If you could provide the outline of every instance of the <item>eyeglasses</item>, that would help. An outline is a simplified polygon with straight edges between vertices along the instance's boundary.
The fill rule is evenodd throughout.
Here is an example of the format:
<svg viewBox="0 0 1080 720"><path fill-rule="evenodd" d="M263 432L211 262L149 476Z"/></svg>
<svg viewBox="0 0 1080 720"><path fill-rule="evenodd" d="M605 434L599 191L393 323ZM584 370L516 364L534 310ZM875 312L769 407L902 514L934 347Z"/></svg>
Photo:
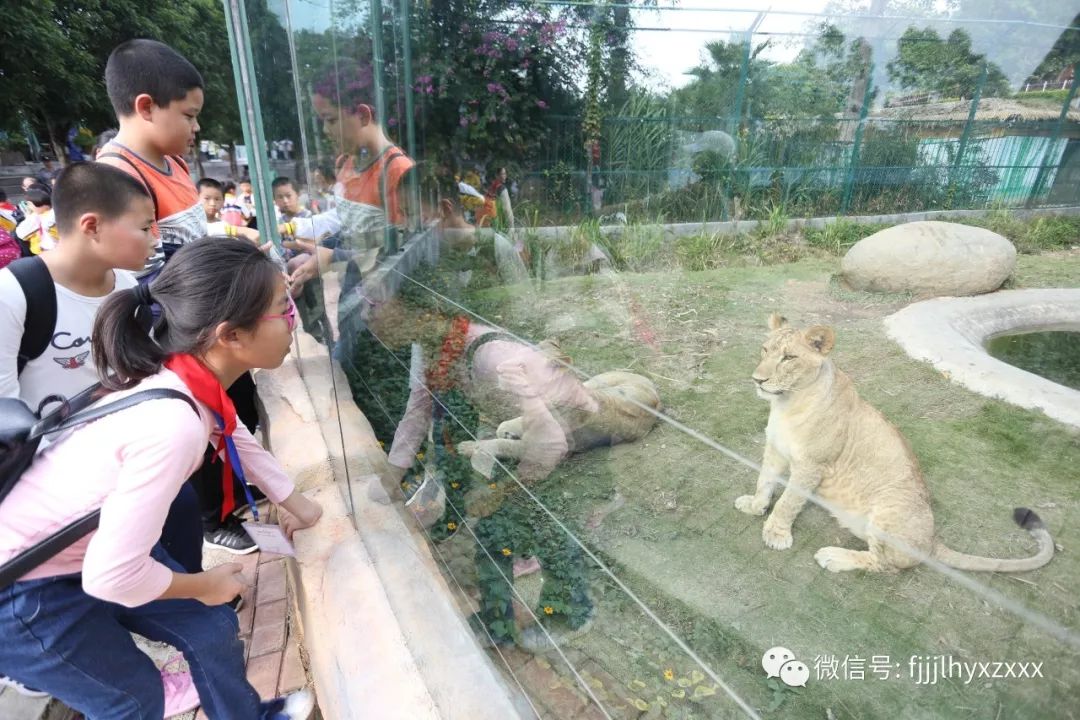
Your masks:
<svg viewBox="0 0 1080 720"><path fill-rule="evenodd" d="M297 308L291 296L287 294L288 308L286 312L282 314L270 314L261 316L260 320L285 318L289 331L292 332L295 328L296 324Z"/></svg>

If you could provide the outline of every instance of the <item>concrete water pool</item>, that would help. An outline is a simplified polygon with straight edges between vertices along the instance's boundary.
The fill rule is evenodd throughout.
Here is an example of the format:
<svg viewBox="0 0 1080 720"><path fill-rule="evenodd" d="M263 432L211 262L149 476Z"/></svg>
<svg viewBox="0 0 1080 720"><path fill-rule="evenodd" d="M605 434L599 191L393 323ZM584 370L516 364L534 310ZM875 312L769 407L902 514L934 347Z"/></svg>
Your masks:
<svg viewBox="0 0 1080 720"><path fill-rule="evenodd" d="M1075 390L1080 390L1080 332L1054 330L1010 333L990 338L986 345L988 353L997 359Z"/></svg>
<svg viewBox="0 0 1080 720"><path fill-rule="evenodd" d="M1049 356L1065 349L1070 338L1058 339L1062 336L1080 336L1080 289L1003 290L989 295L960 298L940 298L914 303L885 319L888 334L911 356L929 362L952 380L976 392L1026 408L1040 410L1050 417L1075 427L1080 427L1080 392L1068 378L1076 378L1075 356L1063 358L1059 368ZM1038 338L1016 341L1008 338L1038 333Z"/></svg>

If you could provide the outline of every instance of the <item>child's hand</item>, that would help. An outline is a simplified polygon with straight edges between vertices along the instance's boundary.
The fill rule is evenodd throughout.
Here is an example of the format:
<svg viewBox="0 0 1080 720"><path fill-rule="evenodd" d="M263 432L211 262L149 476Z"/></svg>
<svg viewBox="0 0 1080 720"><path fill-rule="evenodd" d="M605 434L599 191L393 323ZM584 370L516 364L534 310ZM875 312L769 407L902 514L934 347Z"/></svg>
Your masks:
<svg viewBox="0 0 1080 720"><path fill-rule="evenodd" d="M500 388L513 394L520 398L534 398L539 397L540 393L533 383L528 370L523 362L516 360L511 360L499 364L496 368L498 379L498 384Z"/></svg>
<svg viewBox="0 0 1080 720"><path fill-rule="evenodd" d="M314 525L321 517L323 509L318 503L308 498L298 491L294 491L291 495L282 502L279 511L279 524L287 538L291 539L295 531L308 528Z"/></svg>
<svg viewBox="0 0 1080 720"><path fill-rule="evenodd" d="M319 276L318 256L312 255L310 258L293 271L289 278L291 285L297 288L302 288L306 282ZM297 243L283 243L284 246L293 249L293 245L300 245Z"/></svg>
<svg viewBox="0 0 1080 720"><path fill-rule="evenodd" d="M194 598L209 606L224 604L232 600L250 585L241 573L242 567L239 563L226 563L201 573L205 590Z"/></svg>
<svg viewBox="0 0 1080 720"><path fill-rule="evenodd" d="M237 235L244 238L257 245L260 245L260 236L258 231L249 227L239 226L236 229Z"/></svg>

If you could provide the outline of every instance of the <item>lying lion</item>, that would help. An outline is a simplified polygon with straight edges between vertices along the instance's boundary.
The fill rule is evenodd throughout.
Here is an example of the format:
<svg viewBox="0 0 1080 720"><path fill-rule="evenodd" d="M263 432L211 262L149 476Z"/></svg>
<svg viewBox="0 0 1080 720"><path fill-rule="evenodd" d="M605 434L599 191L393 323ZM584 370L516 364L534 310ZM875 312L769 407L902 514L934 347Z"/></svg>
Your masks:
<svg viewBox="0 0 1080 720"><path fill-rule="evenodd" d="M834 344L834 333L830 327L814 326L803 332L789 326L785 319L775 314L769 318L770 333L762 349L761 360L753 374L758 395L771 403L763 462L755 493L737 498L735 508L751 515L763 515L782 474L790 472L789 482L763 526L763 540L768 547L782 551L792 546L792 523L812 493L822 500L841 524L867 543L870 549L861 551L825 546L814 555L821 567L834 572L857 570L889 572L912 567L926 556L959 570L1011 572L1031 571L1050 562L1055 546L1041 519L1029 509L1016 508L1013 519L1036 539L1039 552L1025 559L999 559L958 553L935 539L929 492L910 445L895 426L859 397L848 376L835 367L827 356Z"/></svg>
<svg viewBox="0 0 1080 720"><path fill-rule="evenodd" d="M657 422L656 412L661 407L658 392L650 380L637 374L621 371L598 374L582 384L590 400L587 407L556 406L551 409L566 438L566 454L583 451L597 447L635 441L645 436ZM496 458L519 460L525 455L530 442L547 442L547 438L532 438L527 416L520 416L500 424L493 439L460 443L458 449L463 455L473 458L473 465L483 473ZM540 345L550 357L559 355L558 346L549 340ZM569 359L560 355L559 360L565 362Z"/></svg>

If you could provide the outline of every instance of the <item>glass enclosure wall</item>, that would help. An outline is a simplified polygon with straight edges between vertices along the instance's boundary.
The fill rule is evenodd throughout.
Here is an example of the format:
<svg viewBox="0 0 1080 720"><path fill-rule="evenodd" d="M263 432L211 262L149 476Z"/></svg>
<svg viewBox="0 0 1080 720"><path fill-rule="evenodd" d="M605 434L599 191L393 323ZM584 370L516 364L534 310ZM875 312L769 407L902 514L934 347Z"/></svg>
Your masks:
<svg viewBox="0 0 1080 720"><path fill-rule="evenodd" d="M1020 252L985 271L1010 289L1078 287L1080 225L1072 216L1033 218L1020 211L1080 202L1080 112L1075 107L1078 31L1068 3L953 3L928 16L874 2L875 11L826 12L824 2L770 12L719 9L720 3L466 0L231 0L252 56L251 79L269 152L296 160L287 182L263 167L255 187L273 196L304 330L298 346L306 377L329 388L340 409L356 404L371 424L371 436L323 428L335 454L376 442L388 454L379 479L349 478L353 508L388 494L424 534L478 641L539 718L1067 718L1080 707L1080 502L1078 426L977 393L901 349L885 319L926 295L955 295L956 290L855 289L840 258L858 241L904 218L793 225L792 219L979 208L942 230L961 255L922 261L952 277L988 260L965 243L980 227L1005 236ZM876 248L886 271L920 253L901 237ZM1075 358L1080 323L1032 351ZM1069 369L1045 373L1075 398L1080 383Z"/></svg>

